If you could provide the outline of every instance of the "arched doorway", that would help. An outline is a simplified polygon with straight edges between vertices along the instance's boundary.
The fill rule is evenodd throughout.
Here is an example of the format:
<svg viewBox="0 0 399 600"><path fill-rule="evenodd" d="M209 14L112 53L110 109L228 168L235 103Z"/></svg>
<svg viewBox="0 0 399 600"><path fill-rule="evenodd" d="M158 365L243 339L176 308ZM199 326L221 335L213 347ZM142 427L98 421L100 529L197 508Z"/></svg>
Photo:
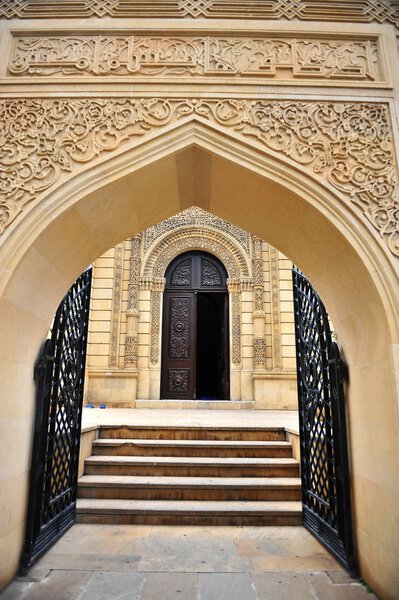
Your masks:
<svg viewBox="0 0 399 600"><path fill-rule="evenodd" d="M173 260L166 270L166 285L164 297L161 380L161 397L165 399L195 399L200 400L229 399L229 353L227 275L225 268L219 260L205 252L196 251L182 254Z"/></svg>

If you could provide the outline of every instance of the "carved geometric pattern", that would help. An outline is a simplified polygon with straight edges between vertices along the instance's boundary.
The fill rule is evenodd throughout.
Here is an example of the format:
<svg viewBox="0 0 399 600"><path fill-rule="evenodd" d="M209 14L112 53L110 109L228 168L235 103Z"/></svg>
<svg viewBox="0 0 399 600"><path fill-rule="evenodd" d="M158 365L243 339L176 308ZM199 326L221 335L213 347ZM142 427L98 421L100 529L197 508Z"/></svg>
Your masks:
<svg viewBox="0 0 399 600"><path fill-rule="evenodd" d="M375 39L350 39L337 37L329 40L315 37L277 38L269 34L253 37L231 36L227 37L182 35L118 35L91 35L77 33L72 36L34 35L15 37L8 70L10 75L48 76L57 75L106 76L153 77L159 75L163 77L190 77L194 76L276 78L283 69L285 79L316 79L381 81L377 43Z"/></svg>
<svg viewBox="0 0 399 600"><path fill-rule="evenodd" d="M168 358L173 359L189 359L190 355L190 329L189 325L190 311L190 298L185 298L171 297L170 302L169 327L169 341Z"/></svg>
<svg viewBox="0 0 399 600"><path fill-rule="evenodd" d="M183 261L173 270L171 277L171 285L180 287L185 285L186 287L191 285L191 259L187 260Z"/></svg>
<svg viewBox="0 0 399 600"><path fill-rule="evenodd" d="M399 8L395 0L341 0L331 8L331 3L311 0L276 0L239 2L235 0L145 0L80 0L75 2L64 0L50 2L46 0L0 0L0 17L11 18L83 18L93 16L97 17L142 18L172 18L247 19L256 19L267 20L284 18L288 20L294 19L351 22L388 22L399 27Z"/></svg>
<svg viewBox="0 0 399 600"><path fill-rule="evenodd" d="M254 287L255 308L255 311L263 311L264 309L264 290L262 285L262 287L258 286L259 287Z"/></svg>
<svg viewBox="0 0 399 600"><path fill-rule="evenodd" d="M151 298L151 337L150 356L150 360L151 364L156 365L159 361L160 333L160 313L162 292L158 291L152 291Z"/></svg>
<svg viewBox="0 0 399 600"><path fill-rule="evenodd" d="M241 313L240 309L241 303L241 294L238 292L234 292L231 294L232 304L232 361L234 365L239 365L241 362Z"/></svg>
<svg viewBox="0 0 399 600"><path fill-rule="evenodd" d="M119 347L120 315L121 311L122 289L123 262L124 248L123 242L115 247L114 266L114 271L112 293L111 320L109 359L109 367L117 367L118 363Z"/></svg>
<svg viewBox="0 0 399 600"><path fill-rule="evenodd" d="M268 100L252 101L237 99L206 100L127 99L4 99L0 100L0 120L4 125L0 140L0 234L27 205L56 183L64 171L76 171L79 165L89 162L104 152L114 150L129 138L143 135L153 128L158 128L190 116L219 124L255 139L255 143L289 159L338 190L371 224L385 241L393 254L399 257L399 207L396 166L392 142L392 129L387 106L382 103L362 102L286 101Z"/></svg>
<svg viewBox="0 0 399 600"><path fill-rule="evenodd" d="M189 369L168 369L168 392L184 393L188 391L189 379Z"/></svg>
<svg viewBox="0 0 399 600"><path fill-rule="evenodd" d="M265 338L254 338L253 342L254 364L255 368L265 368L266 364L266 342Z"/></svg>
<svg viewBox="0 0 399 600"><path fill-rule="evenodd" d="M253 277L254 285L262 285L263 283L263 260L261 259L255 258L257 259L253 259L252 263L253 269Z"/></svg>
<svg viewBox="0 0 399 600"><path fill-rule="evenodd" d="M192 250L202 250L207 251L219 258L226 268L229 276L234 278L245 277L249 277L249 269L243 253L233 242L228 236L224 236L218 231L192 227L193 228L172 232L161 240L159 244L155 245L145 261L144 270L144 276L149 277L154 276L159 277L163 277L168 264L178 255L185 251Z"/></svg>
<svg viewBox="0 0 399 600"><path fill-rule="evenodd" d="M210 262L203 258L201 261L201 286L205 287L220 286L222 285L221 275L218 269Z"/></svg>
<svg viewBox="0 0 399 600"><path fill-rule="evenodd" d="M196 206L193 206L145 230L144 235L144 248L146 252L154 242L169 231L174 231L179 228L191 226L203 226L210 227L230 236L234 238L248 254L249 250L250 235L245 231L235 226L229 222L214 215Z"/></svg>
<svg viewBox="0 0 399 600"><path fill-rule="evenodd" d="M279 268L279 258L278 251L270 246L269 247L269 260L270 282L271 311L272 329L272 354L273 370L282 370L281 326L280 293Z"/></svg>
<svg viewBox="0 0 399 600"><path fill-rule="evenodd" d="M138 355L138 341L137 336L126 336L125 341L125 366L130 366L137 367Z"/></svg>

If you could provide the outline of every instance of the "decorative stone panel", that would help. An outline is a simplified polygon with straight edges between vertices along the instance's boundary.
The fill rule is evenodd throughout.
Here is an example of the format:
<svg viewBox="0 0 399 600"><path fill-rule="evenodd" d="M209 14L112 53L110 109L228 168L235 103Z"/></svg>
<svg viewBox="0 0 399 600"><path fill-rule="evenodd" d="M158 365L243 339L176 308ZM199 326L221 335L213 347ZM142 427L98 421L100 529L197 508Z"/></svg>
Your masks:
<svg viewBox="0 0 399 600"><path fill-rule="evenodd" d="M316 179L328 184L346 198L347 203L369 222L384 240L391 253L399 258L399 201L396 160L393 148L392 129L387 104L375 102L301 101L222 99L172 99L148 98L86 99L65 98L61 99L0 99L0 120L4 125L0 138L0 234L33 201L39 198L43 192L56 184L63 172L77 172L80 167L102 154L116 149L128 140L183 119L193 118L211 122L253 140L256 146L288 159L310 173Z"/></svg>
<svg viewBox="0 0 399 600"><path fill-rule="evenodd" d="M237 241L245 252L249 254L250 242L250 237L249 233L235 226L231 223L207 211L196 206L193 206L145 230L144 235L144 250L146 251L158 240L168 232L172 232L183 227L196 226L203 226L219 231L232 237Z"/></svg>
<svg viewBox="0 0 399 600"><path fill-rule="evenodd" d="M123 264L124 245L122 242L115 247L114 270L111 316L110 340L109 357L109 367L118 367L120 319L121 312L122 290Z"/></svg>
<svg viewBox="0 0 399 600"><path fill-rule="evenodd" d="M392 0L341 0L332 6L329 2L309 0L277 0L237 2L236 0L145 0L90 0L81 0L73 2L69 0L59 0L52 2L45 0L0 0L0 17L28 19L41 18L83 18L88 17L141 18L168 18L249 19L272 20L279 19L311 21L332 21L369 23L374 22L389 22L399 27L399 6Z"/></svg>
<svg viewBox="0 0 399 600"><path fill-rule="evenodd" d="M275 79L298 79L302 85L304 80L361 81L365 82L382 81L378 46L376 38L360 36L351 38L335 36L326 39L315 36L297 34L294 39L284 36L276 37L269 33L248 36L184 35L152 35L141 33L129 35L105 33L98 35L88 35L82 32L71 35L17 35L14 39L8 70L10 76L48 77L55 76L126 76L130 78L186 78L201 77L214 78Z"/></svg>

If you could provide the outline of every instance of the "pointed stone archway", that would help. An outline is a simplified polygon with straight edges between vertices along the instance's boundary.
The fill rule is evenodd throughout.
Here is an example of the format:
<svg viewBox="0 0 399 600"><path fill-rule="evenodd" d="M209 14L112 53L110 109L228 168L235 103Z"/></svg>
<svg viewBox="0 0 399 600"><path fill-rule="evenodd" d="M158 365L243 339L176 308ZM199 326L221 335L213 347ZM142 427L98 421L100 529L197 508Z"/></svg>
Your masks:
<svg viewBox="0 0 399 600"><path fill-rule="evenodd" d="M196 204L268 241L294 260L308 274L324 299L344 346L350 369L349 409L355 525L359 558L363 575L372 584L377 572L387 589L394 589L394 557L398 555L397 539L391 535L397 518L397 494L398 448L398 390L395 376L398 342L397 274L394 254L377 231L331 182L319 180L303 167L249 139L237 139L222 127L195 117L170 126L139 144L93 160L89 167L61 178L5 230L1 251L0 312L3 393L1 446L7 470L3 479L1 502L10 519L1 532L3 547L7 547L7 556L1 559L3 580L10 577L15 570L20 552L26 503L15 503L14 497L26 498L27 476L34 398L31 366L59 299L75 276L91 261L115 243L185 208L196 197ZM182 189L191 190L192 196L180 193Z"/></svg>

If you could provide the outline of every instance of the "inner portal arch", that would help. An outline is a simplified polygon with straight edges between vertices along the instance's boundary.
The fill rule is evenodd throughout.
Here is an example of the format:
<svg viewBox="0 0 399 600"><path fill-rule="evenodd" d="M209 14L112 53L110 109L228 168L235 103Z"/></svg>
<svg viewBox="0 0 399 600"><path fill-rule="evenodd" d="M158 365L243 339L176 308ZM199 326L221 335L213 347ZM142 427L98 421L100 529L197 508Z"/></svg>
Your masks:
<svg viewBox="0 0 399 600"><path fill-rule="evenodd" d="M166 283L163 306L162 362L161 375L161 398L168 399L203 400L229 400L229 324L227 282L227 273L223 264L211 254L199 250L178 255L169 265L165 274Z"/></svg>

